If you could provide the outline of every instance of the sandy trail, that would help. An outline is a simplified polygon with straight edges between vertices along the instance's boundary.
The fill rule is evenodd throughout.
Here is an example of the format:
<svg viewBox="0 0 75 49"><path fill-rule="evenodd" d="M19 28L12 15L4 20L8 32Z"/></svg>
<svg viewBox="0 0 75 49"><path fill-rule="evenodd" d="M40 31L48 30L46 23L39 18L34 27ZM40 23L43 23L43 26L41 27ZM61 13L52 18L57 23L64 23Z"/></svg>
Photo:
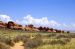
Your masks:
<svg viewBox="0 0 75 49"><path fill-rule="evenodd" d="M16 44L12 47L10 48L13 49L24 49L24 46L22 46L23 44L23 42L17 42L19 43L14 43Z"/></svg>

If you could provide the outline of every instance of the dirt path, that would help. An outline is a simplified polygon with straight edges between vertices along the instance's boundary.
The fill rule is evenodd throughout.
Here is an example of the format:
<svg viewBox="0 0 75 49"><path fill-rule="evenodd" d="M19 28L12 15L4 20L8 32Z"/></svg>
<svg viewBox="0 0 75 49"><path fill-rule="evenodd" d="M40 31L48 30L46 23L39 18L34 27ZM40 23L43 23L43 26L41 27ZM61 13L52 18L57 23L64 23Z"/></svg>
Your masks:
<svg viewBox="0 0 75 49"><path fill-rule="evenodd" d="M10 48L13 49L24 49L23 45L22 47L23 43L21 42L17 42L19 43L14 43L16 44L12 47Z"/></svg>

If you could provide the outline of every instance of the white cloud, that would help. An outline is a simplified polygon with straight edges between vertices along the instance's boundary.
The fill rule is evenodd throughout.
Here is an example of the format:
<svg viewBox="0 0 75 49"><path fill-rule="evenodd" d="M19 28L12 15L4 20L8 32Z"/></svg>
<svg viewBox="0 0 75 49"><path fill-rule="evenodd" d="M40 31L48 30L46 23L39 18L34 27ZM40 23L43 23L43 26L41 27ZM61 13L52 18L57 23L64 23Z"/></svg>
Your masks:
<svg viewBox="0 0 75 49"><path fill-rule="evenodd" d="M5 15L0 15L0 21L6 22L11 21L12 21L10 17L11 16Z"/></svg>
<svg viewBox="0 0 75 49"><path fill-rule="evenodd" d="M51 20L50 23L50 25L60 27L58 26L62 25L57 22L53 20Z"/></svg>
<svg viewBox="0 0 75 49"><path fill-rule="evenodd" d="M75 27L75 24L72 24L73 27Z"/></svg>
<svg viewBox="0 0 75 49"><path fill-rule="evenodd" d="M64 29L65 30L75 30L75 24L70 24L72 23L68 24L63 23L60 27Z"/></svg>
<svg viewBox="0 0 75 49"><path fill-rule="evenodd" d="M35 26L42 26L55 28L65 30L70 30L75 29L75 24L68 24L62 23L62 24L54 20L48 20L48 18L47 17L43 17L38 19L31 16L32 15L26 15L28 16L23 16L25 17L21 20L19 20L15 21L19 23L20 24L24 24L22 25L29 24L33 24Z"/></svg>
<svg viewBox="0 0 75 49"><path fill-rule="evenodd" d="M60 24L53 20L51 20L49 21L47 17L43 17L38 19L35 18L30 15L26 15L28 16L25 16L23 20L20 21L20 20L15 21L20 24L33 24L35 26L41 26L52 27L56 27L60 26Z"/></svg>
<svg viewBox="0 0 75 49"><path fill-rule="evenodd" d="M46 17L38 18L38 19L31 16L32 15L26 15L28 16L24 16L23 19L20 20L16 19L16 21L13 21L19 24L25 25L28 24L32 24L37 27L40 26L50 27L59 29L68 30L75 30L75 22L74 24L70 24L62 23L62 24L54 20L48 20L48 18ZM11 17L7 15L0 15L0 21L6 22L14 20L12 19L11 18Z"/></svg>

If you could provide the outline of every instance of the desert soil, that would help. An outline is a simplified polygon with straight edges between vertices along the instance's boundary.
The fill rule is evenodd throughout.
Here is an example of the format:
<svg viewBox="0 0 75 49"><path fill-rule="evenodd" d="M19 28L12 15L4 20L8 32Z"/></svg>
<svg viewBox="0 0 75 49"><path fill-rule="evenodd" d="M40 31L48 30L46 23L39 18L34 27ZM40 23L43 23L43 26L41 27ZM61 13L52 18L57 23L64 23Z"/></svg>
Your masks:
<svg viewBox="0 0 75 49"><path fill-rule="evenodd" d="M10 48L13 49L24 49L24 46L22 46L23 44L23 42L17 42L19 43L14 43L16 44L12 47Z"/></svg>

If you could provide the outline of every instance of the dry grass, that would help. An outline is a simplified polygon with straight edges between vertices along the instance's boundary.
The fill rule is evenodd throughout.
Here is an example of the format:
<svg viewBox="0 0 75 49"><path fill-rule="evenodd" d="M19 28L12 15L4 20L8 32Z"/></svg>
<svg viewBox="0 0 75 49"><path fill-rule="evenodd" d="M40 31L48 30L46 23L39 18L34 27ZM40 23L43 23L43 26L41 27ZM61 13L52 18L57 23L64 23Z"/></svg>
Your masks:
<svg viewBox="0 0 75 49"><path fill-rule="evenodd" d="M34 32L36 33L32 32L28 32L22 31L18 30L20 31L14 30L2 30L1 28L0 33L0 49L10 49L11 46L14 46L14 43L16 43L20 41L22 41L24 44L23 45L25 49L75 49L75 34L73 33L68 33L70 34L65 33L59 34L61 33L48 33Z"/></svg>
<svg viewBox="0 0 75 49"><path fill-rule="evenodd" d="M5 44L5 43L0 42L0 49L10 49L10 46Z"/></svg>

